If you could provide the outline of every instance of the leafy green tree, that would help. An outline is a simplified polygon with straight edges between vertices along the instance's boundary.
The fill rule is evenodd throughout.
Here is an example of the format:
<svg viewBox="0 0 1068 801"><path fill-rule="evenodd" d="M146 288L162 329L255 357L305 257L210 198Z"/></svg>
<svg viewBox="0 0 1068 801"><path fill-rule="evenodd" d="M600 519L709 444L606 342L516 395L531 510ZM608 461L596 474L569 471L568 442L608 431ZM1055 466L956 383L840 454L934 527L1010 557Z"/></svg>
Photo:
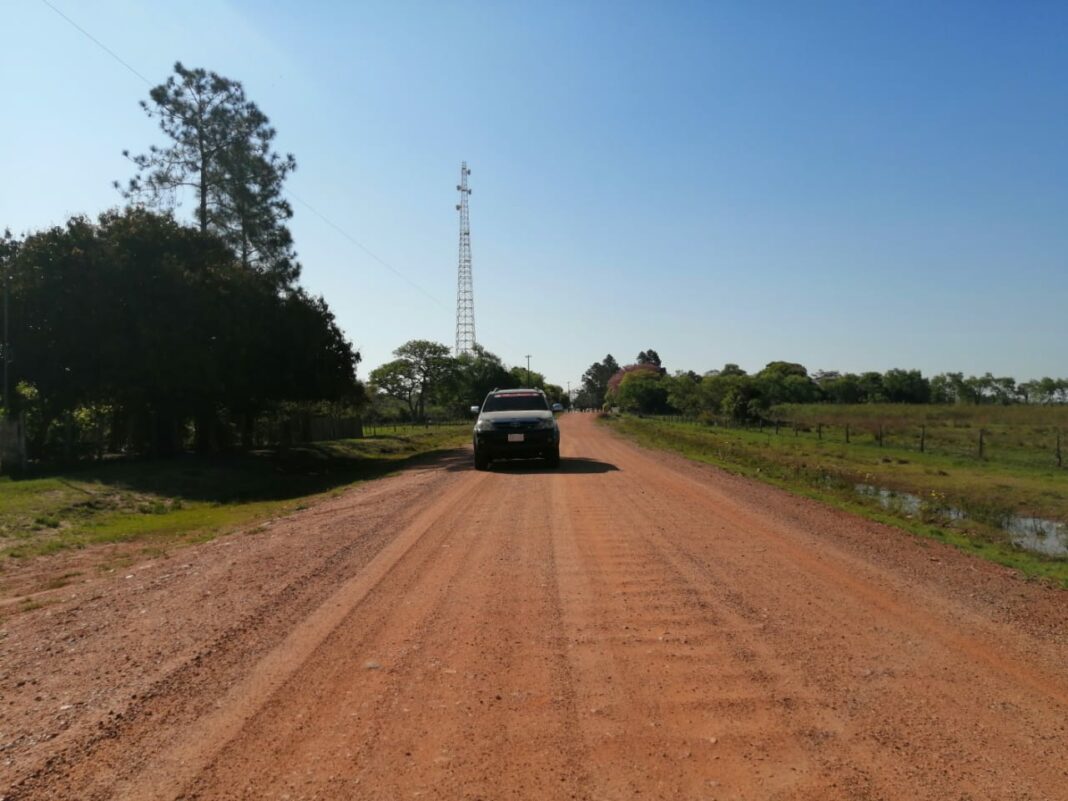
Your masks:
<svg viewBox="0 0 1068 801"><path fill-rule="evenodd" d="M420 389L420 382L415 370L414 364L409 359L396 359L374 369L370 375L370 382L373 390L380 391L388 396L401 402L406 406L410 419L415 419L417 415L417 406Z"/></svg>
<svg viewBox="0 0 1068 801"><path fill-rule="evenodd" d="M844 374L835 374L820 383L820 387L826 398L834 403L847 404L861 403L866 398L858 376L852 373Z"/></svg>
<svg viewBox="0 0 1068 801"><path fill-rule="evenodd" d="M882 381L882 389L885 399L892 403L905 403L924 404L930 400L931 391L930 382L917 370L890 369L883 374Z"/></svg>
<svg viewBox="0 0 1068 801"><path fill-rule="evenodd" d="M542 387L546 395L547 399L550 403L560 403L565 409L570 407L564 388L561 386L545 382Z"/></svg>
<svg viewBox="0 0 1068 801"><path fill-rule="evenodd" d="M427 405L434 399L436 393L448 386L453 377L456 367L455 361L451 356L451 351L447 345L427 340L410 340L395 350L394 355L409 362L417 385L415 410L417 419L424 419Z"/></svg>
<svg viewBox="0 0 1068 801"><path fill-rule="evenodd" d="M796 376L804 378L808 378L808 371L802 364L783 361L774 361L767 364L763 370L758 375L758 377L767 378L773 377L778 378L784 378L788 376Z"/></svg>
<svg viewBox="0 0 1068 801"><path fill-rule="evenodd" d="M343 335L324 301L294 289L280 293L272 279L243 267L218 237L178 223L170 216L135 208L103 214L95 224L83 216L26 237L11 267L12 384L23 382L36 390L35 450L40 454L52 420L63 419L69 425L80 408L111 409L113 444L164 453L181 448L188 423L195 423L197 445L205 449L218 445L219 419L235 414L247 416L269 405L292 401L319 400L358 402L362 395L354 373L359 356Z"/></svg>
<svg viewBox="0 0 1068 801"><path fill-rule="evenodd" d="M808 375L807 369L803 365L782 361L776 361L768 364L756 377L758 384L760 398L769 405L784 403L805 403L817 401L821 395L819 387Z"/></svg>
<svg viewBox="0 0 1068 801"><path fill-rule="evenodd" d="M5 229L0 239L0 280L3 284L2 291L6 294L10 288L10 277L13 264L21 242L11 235L10 229ZM8 414L10 410L10 397L13 387L10 383L9 371L12 354L3 350L8 344L0 341L0 381L2 381L2 401L4 405L4 414Z"/></svg>
<svg viewBox="0 0 1068 801"><path fill-rule="evenodd" d="M1022 383L1019 388L1025 402L1046 404L1053 403L1062 403L1068 400L1068 380L1044 377L1040 379Z"/></svg>
<svg viewBox="0 0 1068 801"><path fill-rule="evenodd" d="M881 373L873 371L869 371L861 374L858 378L858 382L862 393L863 402L872 403L877 403L884 402L886 398L883 386L883 377Z"/></svg>
<svg viewBox="0 0 1068 801"><path fill-rule="evenodd" d="M984 403L992 393L991 390L994 379L993 375L989 372L982 376L970 376L964 380L965 391L966 395L970 402L978 405Z"/></svg>
<svg viewBox="0 0 1068 801"><path fill-rule="evenodd" d="M721 415L729 419L740 421L754 418L768 406L760 391L765 382L757 376L750 376L735 365L727 365L723 370L711 371L702 378L698 390L701 410L712 415Z"/></svg>
<svg viewBox="0 0 1068 801"><path fill-rule="evenodd" d="M658 368L662 367L661 359L656 350L650 349L647 351L641 351L636 358L636 363L641 364L650 364Z"/></svg>
<svg viewBox="0 0 1068 801"><path fill-rule="evenodd" d="M611 393L613 400L621 409L642 414L660 413L666 410L667 406L668 389L660 373L654 370L640 370L626 373L615 390Z"/></svg>
<svg viewBox="0 0 1068 801"><path fill-rule="evenodd" d="M599 408L604 405L610 379L619 371L620 367L612 355L608 354L602 362L596 362L589 367L582 377L582 386L579 397L581 401L580 406L584 408Z"/></svg>
<svg viewBox="0 0 1068 801"><path fill-rule="evenodd" d="M765 400L760 397L758 380L754 377L742 376L731 376L732 381L724 393L720 404L719 411L723 416L736 422L744 422L758 418L763 411L767 409L768 405Z"/></svg>
<svg viewBox="0 0 1068 801"><path fill-rule="evenodd" d="M930 381L930 397L932 403L962 403L969 402L969 391L962 373L944 373L934 376Z"/></svg>
<svg viewBox="0 0 1068 801"><path fill-rule="evenodd" d="M463 415L471 405L481 404L488 393L496 389L505 389L520 386L514 376L504 365L497 355L476 344L471 353L463 354L456 359L455 384L453 389L455 412Z"/></svg>
<svg viewBox="0 0 1068 801"><path fill-rule="evenodd" d="M1014 403L1019 399L1020 395L1016 384L1016 380L1012 377L1005 376L995 378L992 385L992 389L995 401L1003 405L1008 405Z"/></svg>
<svg viewBox="0 0 1068 801"><path fill-rule="evenodd" d="M746 371L734 363L727 363L718 373L718 375L725 376L743 376L747 375Z"/></svg>
<svg viewBox="0 0 1068 801"><path fill-rule="evenodd" d="M647 362L643 364L633 364L625 366L609 379L606 396L606 400L613 405L619 404L617 394L620 386L624 378L628 375L635 373L654 375L658 378L663 375L663 370L653 364Z"/></svg>
<svg viewBox="0 0 1068 801"><path fill-rule="evenodd" d="M543 374L532 370L528 372L527 367L518 365L510 368L509 372L514 386L526 388L544 389L545 385L545 379Z"/></svg>
<svg viewBox="0 0 1068 801"><path fill-rule="evenodd" d="M663 379L667 392L667 404L685 415L696 416L702 411L702 399L700 389L702 378L695 373L679 371L674 375Z"/></svg>
<svg viewBox="0 0 1068 801"><path fill-rule="evenodd" d="M167 82L150 89L150 102L140 102L148 117L156 119L171 143L163 147L151 146L147 153L133 156L124 151L139 170L122 190L126 197L158 208L173 209L183 191L192 190L197 202L196 219L201 231L215 233L233 249L243 264L271 275L280 286L291 286L300 272L287 223L293 211L282 195L283 182L297 164L292 154L282 156L271 150L276 131L253 101L248 100L240 83L203 69L188 69L178 62Z"/></svg>

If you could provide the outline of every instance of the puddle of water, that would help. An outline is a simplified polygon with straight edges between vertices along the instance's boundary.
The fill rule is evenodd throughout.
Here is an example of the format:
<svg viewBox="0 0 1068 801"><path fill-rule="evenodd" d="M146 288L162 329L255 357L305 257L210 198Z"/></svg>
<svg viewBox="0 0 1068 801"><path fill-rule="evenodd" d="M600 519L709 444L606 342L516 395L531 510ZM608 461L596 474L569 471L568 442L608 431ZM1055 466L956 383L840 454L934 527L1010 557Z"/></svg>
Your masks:
<svg viewBox="0 0 1068 801"><path fill-rule="evenodd" d="M1013 516L1004 527L1009 533L1014 544L1027 550L1053 556L1068 556L1068 526L1062 523L1041 518Z"/></svg>
<svg viewBox="0 0 1068 801"><path fill-rule="evenodd" d="M1056 557L1068 557L1068 524L1041 518L1012 515L1000 527L1007 532L1014 545L1026 550ZM921 497L911 493L897 491L868 484L857 484L853 487L858 494L876 499L883 508L905 515L917 515L924 509ZM959 508L942 506L937 511L939 515L949 520L967 519L967 514Z"/></svg>

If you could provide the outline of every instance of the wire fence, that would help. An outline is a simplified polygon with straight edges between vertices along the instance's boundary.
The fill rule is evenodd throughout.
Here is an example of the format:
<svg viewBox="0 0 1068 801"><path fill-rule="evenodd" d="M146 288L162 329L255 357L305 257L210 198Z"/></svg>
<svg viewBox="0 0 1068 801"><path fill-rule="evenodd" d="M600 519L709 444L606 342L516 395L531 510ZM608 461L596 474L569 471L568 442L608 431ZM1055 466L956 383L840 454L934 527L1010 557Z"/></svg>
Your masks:
<svg viewBox="0 0 1068 801"><path fill-rule="evenodd" d="M774 419L764 419L748 422L733 421L728 418L699 418L677 415L641 415L644 419L703 428L761 435L771 438L790 438L831 446L870 449L876 452L902 451L961 460L971 460L1027 467L1064 468L1064 448L1068 446L1068 434L1053 426L996 425L984 426L918 424L914 425L891 424L877 421L832 423Z"/></svg>
<svg viewBox="0 0 1068 801"><path fill-rule="evenodd" d="M457 427L461 426L472 427L474 422L469 419L454 418L434 419L429 418L421 422L415 421L389 421L369 419L365 419L363 429L363 436L375 437L380 436L401 436L421 431L426 431L437 428Z"/></svg>

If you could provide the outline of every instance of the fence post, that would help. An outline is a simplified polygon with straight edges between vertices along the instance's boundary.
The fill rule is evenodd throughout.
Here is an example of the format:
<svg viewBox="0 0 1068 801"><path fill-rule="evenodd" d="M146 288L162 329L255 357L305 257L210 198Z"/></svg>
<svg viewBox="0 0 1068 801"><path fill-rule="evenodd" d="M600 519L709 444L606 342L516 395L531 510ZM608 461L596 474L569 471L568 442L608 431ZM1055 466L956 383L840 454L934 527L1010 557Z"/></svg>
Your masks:
<svg viewBox="0 0 1068 801"><path fill-rule="evenodd" d="M1056 433L1056 462L1058 467L1062 467L1061 433L1059 428Z"/></svg>
<svg viewBox="0 0 1068 801"><path fill-rule="evenodd" d="M880 422L878 429L877 435L876 436L879 447L883 447L883 441L884 435L883 426Z"/></svg>
<svg viewBox="0 0 1068 801"><path fill-rule="evenodd" d="M926 429L925 425L921 426L920 448L920 452L923 453L925 452L925 441Z"/></svg>
<svg viewBox="0 0 1068 801"><path fill-rule="evenodd" d="M776 419L775 422L775 434L778 435L779 433L780 425L780 421Z"/></svg>
<svg viewBox="0 0 1068 801"><path fill-rule="evenodd" d="M822 441L822 423L818 423L817 426L817 431L818 439Z"/></svg>
<svg viewBox="0 0 1068 801"><path fill-rule="evenodd" d="M981 427L979 430L978 449L978 453L979 459L984 459L984 431Z"/></svg>
<svg viewBox="0 0 1068 801"><path fill-rule="evenodd" d="M846 444L850 444L850 428L848 422L845 426L845 440Z"/></svg>

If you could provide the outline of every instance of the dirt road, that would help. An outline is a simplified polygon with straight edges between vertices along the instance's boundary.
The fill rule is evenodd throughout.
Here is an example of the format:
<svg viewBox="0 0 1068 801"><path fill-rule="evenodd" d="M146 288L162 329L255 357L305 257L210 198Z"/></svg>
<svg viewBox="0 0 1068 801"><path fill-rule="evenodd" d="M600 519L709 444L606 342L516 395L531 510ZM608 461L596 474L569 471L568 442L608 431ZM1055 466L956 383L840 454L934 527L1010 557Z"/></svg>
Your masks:
<svg viewBox="0 0 1068 801"><path fill-rule="evenodd" d="M579 414L563 418L565 460L559 473L526 464L475 473L465 454L360 487L248 536L236 535L51 592L40 609L12 616L0 628L0 789L4 799L821 799L1068 799L1068 594L1023 581L1000 567L715 470L635 448Z"/></svg>

